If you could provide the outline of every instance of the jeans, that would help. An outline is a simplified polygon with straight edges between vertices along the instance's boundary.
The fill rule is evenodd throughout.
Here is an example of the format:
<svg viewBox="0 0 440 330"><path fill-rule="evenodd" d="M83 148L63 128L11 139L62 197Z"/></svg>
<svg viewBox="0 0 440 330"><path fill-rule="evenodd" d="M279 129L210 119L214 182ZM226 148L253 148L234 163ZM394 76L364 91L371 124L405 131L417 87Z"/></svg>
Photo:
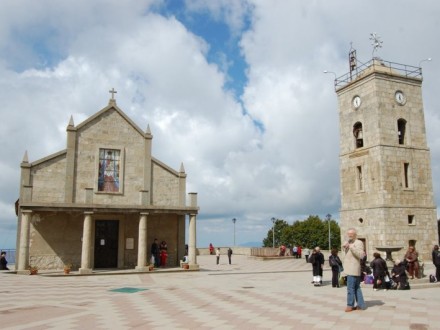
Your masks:
<svg viewBox="0 0 440 330"><path fill-rule="evenodd" d="M364 301L362 292L360 287L361 277L359 276L352 276L348 275L347 278L347 306L350 307L355 307L355 301L357 302L357 306L361 309L365 309L366 305Z"/></svg>

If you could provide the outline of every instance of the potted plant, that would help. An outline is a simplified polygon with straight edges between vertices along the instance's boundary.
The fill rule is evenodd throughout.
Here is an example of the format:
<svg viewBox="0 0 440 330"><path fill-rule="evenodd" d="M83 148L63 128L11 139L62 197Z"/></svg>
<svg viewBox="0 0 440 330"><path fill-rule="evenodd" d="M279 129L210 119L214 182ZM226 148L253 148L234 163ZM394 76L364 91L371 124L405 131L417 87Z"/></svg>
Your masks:
<svg viewBox="0 0 440 330"><path fill-rule="evenodd" d="M30 265L29 268L30 275L34 275L38 273L38 268L39 267Z"/></svg>
<svg viewBox="0 0 440 330"><path fill-rule="evenodd" d="M64 274L69 274L71 270L72 266L72 264L70 263L66 264L64 266Z"/></svg>

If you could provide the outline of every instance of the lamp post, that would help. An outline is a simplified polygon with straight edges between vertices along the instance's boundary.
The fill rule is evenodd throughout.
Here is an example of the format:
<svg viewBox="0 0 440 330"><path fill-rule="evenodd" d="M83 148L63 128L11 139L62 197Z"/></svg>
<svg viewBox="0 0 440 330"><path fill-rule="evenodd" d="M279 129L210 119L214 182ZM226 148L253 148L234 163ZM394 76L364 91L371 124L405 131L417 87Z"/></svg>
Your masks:
<svg viewBox="0 0 440 330"><path fill-rule="evenodd" d="M426 61L430 61L433 59L431 58L427 58L422 60L419 62L419 67L421 67L421 64Z"/></svg>
<svg viewBox="0 0 440 330"><path fill-rule="evenodd" d="M236 244L235 237L235 224L237 220L236 218L233 218L232 221L234 225L234 237L233 235L234 241L233 240L234 244L234 248L235 246L235 242Z"/></svg>
<svg viewBox="0 0 440 330"><path fill-rule="evenodd" d="M328 230L329 246L329 251L331 251L331 233L330 226L331 214L327 214L326 217L326 218L328 222Z"/></svg>
<svg viewBox="0 0 440 330"><path fill-rule="evenodd" d="M324 70L323 73L326 74L330 73L334 75L334 85L336 89L337 80L337 77L335 72L330 71L326 70Z"/></svg>
<svg viewBox="0 0 440 330"><path fill-rule="evenodd" d="M273 248L275 248L275 236L274 227L276 220L273 216L271 219L271 220L273 223Z"/></svg>
<svg viewBox="0 0 440 330"><path fill-rule="evenodd" d="M325 70L322 72L326 74L329 73L330 73L334 75L336 81L336 78L337 80L336 73L331 71Z"/></svg>

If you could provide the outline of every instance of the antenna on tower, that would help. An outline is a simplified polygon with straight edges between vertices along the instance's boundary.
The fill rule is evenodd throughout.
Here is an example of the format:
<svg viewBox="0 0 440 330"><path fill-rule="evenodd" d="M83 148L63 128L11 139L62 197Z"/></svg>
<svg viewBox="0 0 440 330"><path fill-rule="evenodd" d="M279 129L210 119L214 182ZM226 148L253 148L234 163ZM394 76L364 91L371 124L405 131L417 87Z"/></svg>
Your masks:
<svg viewBox="0 0 440 330"><path fill-rule="evenodd" d="M352 80L352 73L357 67L357 63L356 50L353 48L352 43L351 41L350 43L349 60L350 76L350 80Z"/></svg>
<svg viewBox="0 0 440 330"><path fill-rule="evenodd" d="M374 58L374 54L377 50L378 48L382 48L382 43L384 42L380 40L380 36L375 33L370 33L370 38L369 38L372 42L371 44L373 47L372 57Z"/></svg>

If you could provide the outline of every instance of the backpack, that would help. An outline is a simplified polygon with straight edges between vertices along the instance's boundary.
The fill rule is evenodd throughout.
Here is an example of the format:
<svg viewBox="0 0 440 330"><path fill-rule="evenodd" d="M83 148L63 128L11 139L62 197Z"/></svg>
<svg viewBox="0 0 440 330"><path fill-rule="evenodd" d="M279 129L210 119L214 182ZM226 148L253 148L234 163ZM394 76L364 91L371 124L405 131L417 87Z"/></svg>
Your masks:
<svg viewBox="0 0 440 330"><path fill-rule="evenodd" d="M364 279L364 283L367 284L373 284L374 278L372 275L365 275Z"/></svg>
<svg viewBox="0 0 440 330"><path fill-rule="evenodd" d="M434 283L438 281L437 280L436 275L435 277L432 273L430 276L429 274L429 281L430 283Z"/></svg>
<svg viewBox="0 0 440 330"><path fill-rule="evenodd" d="M339 263L337 261L335 256L330 256L329 259L329 263L331 267L335 266L339 266Z"/></svg>

